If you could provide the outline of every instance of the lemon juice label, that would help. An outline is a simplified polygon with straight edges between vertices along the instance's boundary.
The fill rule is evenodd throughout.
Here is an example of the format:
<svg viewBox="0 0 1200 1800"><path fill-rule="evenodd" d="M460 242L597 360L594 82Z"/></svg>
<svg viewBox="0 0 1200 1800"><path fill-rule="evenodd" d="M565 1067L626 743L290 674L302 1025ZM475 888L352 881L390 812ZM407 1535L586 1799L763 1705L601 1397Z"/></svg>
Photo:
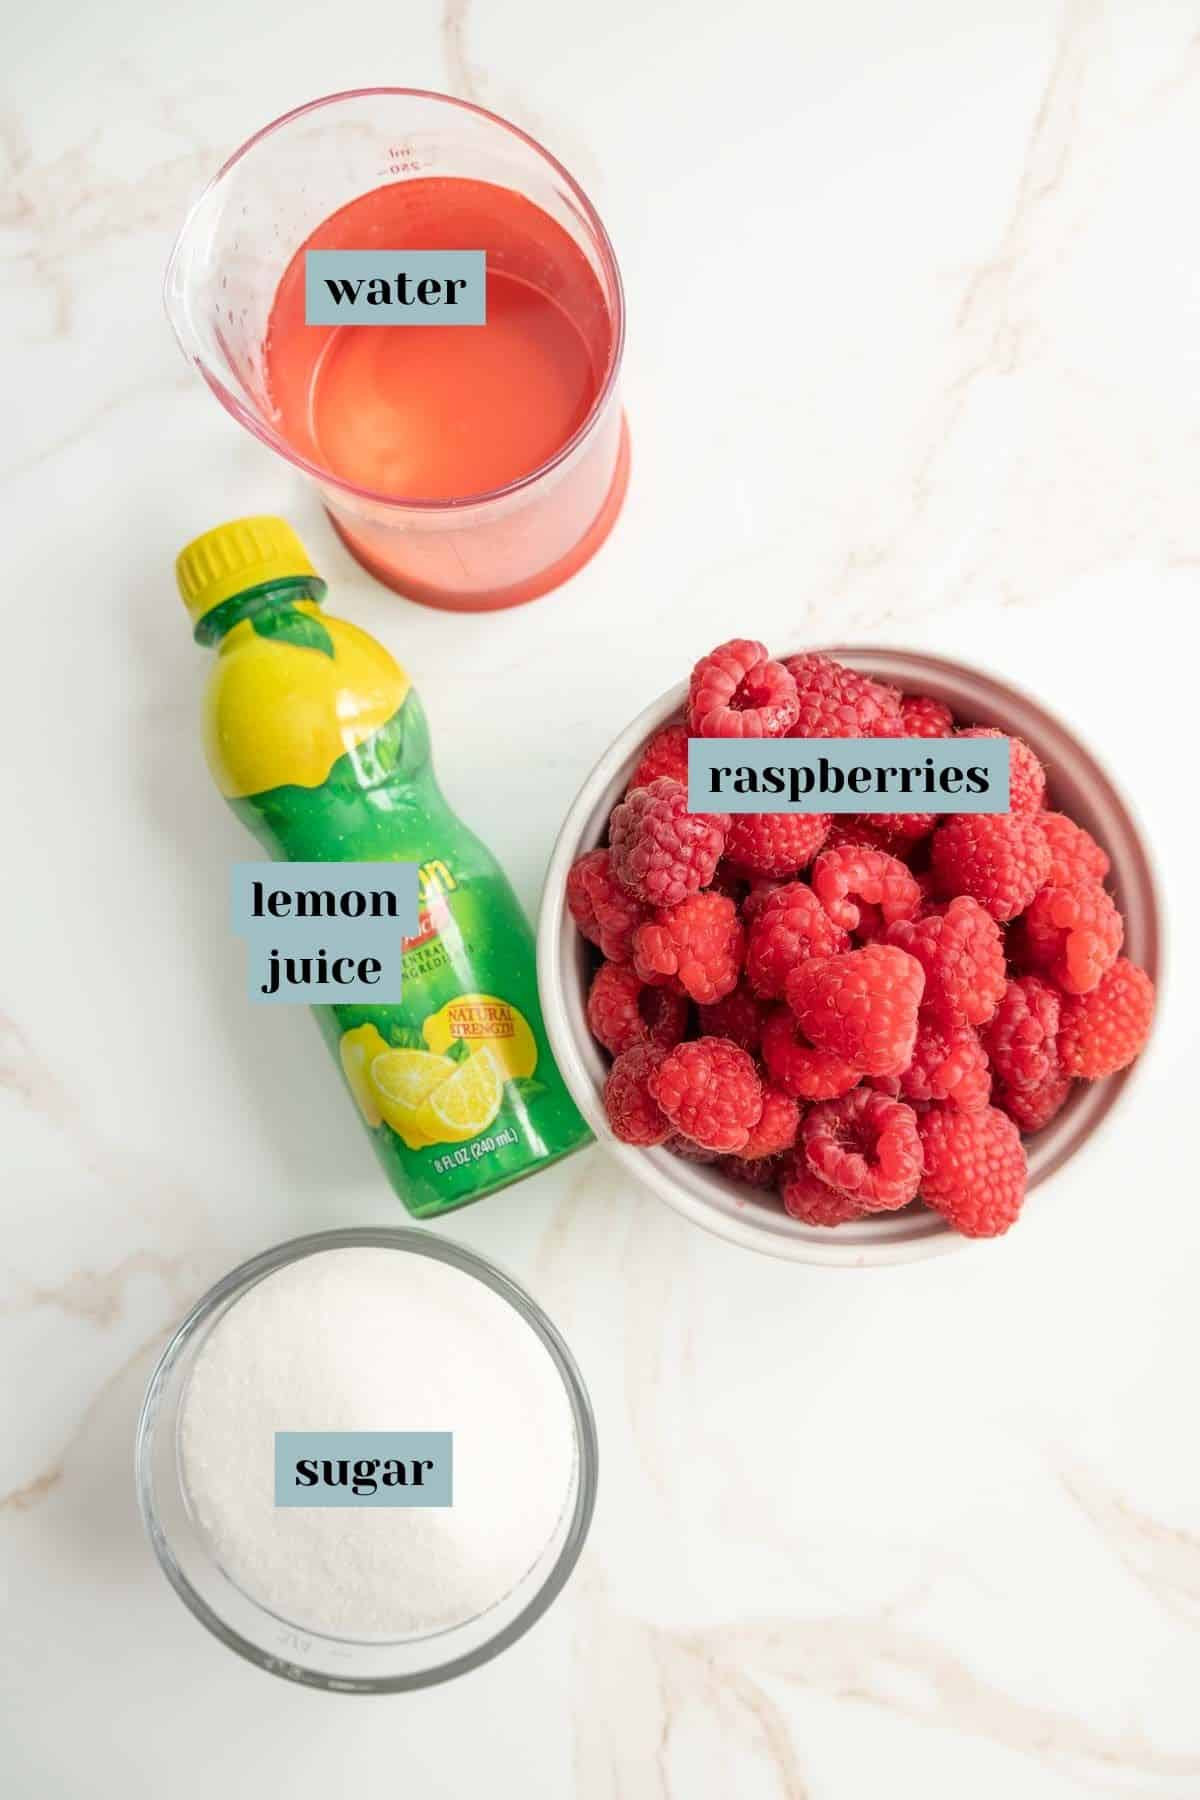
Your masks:
<svg viewBox="0 0 1200 1800"><path fill-rule="evenodd" d="M400 1001L402 993L402 942L418 928L418 872L415 863L292 863L284 881L274 864L235 864L231 873L231 910L233 930L247 942L248 996L254 1002L298 1003L366 1001L375 1003Z"/></svg>
<svg viewBox="0 0 1200 1800"><path fill-rule="evenodd" d="M281 521L261 518L219 528L183 551L176 572L199 639L218 652L205 706L204 742L210 770L231 807L271 857L294 868L273 870L275 890L318 894L335 886L310 865L407 865L415 874L415 917L397 924L402 991L394 1002L361 990L312 1008L347 1090L395 1192L415 1217L431 1217L509 1184L591 1141L550 1054L538 1003L533 933L511 887L491 853L449 808L433 775L426 715L408 677L385 648L366 634L319 611L324 589L298 541ZM337 946L331 918L317 947ZM356 869L353 887L370 889Z"/></svg>

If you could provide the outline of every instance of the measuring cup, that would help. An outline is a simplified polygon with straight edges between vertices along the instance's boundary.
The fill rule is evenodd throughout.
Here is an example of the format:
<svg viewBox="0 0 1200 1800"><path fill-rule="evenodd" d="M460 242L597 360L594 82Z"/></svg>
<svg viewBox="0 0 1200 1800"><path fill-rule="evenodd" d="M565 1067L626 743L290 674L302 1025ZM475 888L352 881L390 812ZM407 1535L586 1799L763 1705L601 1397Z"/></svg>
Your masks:
<svg viewBox="0 0 1200 1800"><path fill-rule="evenodd" d="M182 349L232 416L316 483L336 530L359 561L380 580L410 599L455 611L493 610L530 600L564 582L600 548L620 510L628 478L628 440L617 392L625 326L620 273L605 229L581 188L552 156L519 128L470 103L416 89L378 88L335 94L300 107L265 127L230 158L193 207L174 246L164 283L167 313ZM324 464L318 443L289 431L269 388L268 335L280 282L297 251L327 221L334 234L320 241L338 245L334 215L375 190L430 177L461 177L511 191L546 214L584 272L593 303L572 321L586 341L594 375L593 399L569 436L537 466L491 490L431 499L358 485ZM489 273L497 266L568 311L570 282L553 264L535 223L519 242L464 242L456 248L485 250ZM354 328L312 326L305 330L333 334ZM472 216L471 232L485 236L486 223Z"/></svg>

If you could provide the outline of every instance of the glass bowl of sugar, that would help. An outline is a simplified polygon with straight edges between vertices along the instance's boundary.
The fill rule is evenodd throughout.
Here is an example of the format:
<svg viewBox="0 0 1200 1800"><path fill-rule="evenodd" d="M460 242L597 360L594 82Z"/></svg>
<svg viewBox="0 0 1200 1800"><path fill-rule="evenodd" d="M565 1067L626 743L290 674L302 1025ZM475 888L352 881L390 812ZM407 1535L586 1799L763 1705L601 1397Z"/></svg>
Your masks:
<svg viewBox="0 0 1200 1800"><path fill-rule="evenodd" d="M170 1340L150 1381L138 1426L135 1471L143 1520L164 1574L194 1615L230 1649L278 1676L327 1690L397 1693L446 1680L490 1660L528 1630L565 1586L587 1536L597 1487L597 1442L589 1399L571 1354L552 1322L518 1285L485 1259L420 1229L354 1229L316 1234L282 1244L232 1270L199 1301Z"/></svg>

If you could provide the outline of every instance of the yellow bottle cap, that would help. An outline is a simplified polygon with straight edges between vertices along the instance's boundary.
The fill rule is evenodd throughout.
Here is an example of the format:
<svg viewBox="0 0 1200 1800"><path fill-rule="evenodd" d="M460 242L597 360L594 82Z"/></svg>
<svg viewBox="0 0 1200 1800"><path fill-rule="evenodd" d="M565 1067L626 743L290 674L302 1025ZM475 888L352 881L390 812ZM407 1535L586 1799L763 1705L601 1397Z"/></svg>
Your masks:
<svg viewBox="0 0 1200 1800"><path fill-rule="evenodd" d="M226 600L263 584L305 576L317 582L320 596L326 584L320 582L299 537L285 520L271 516L256 516L224 523L197 537L180 552L176 560L177 585L193 624Z"/></svg>

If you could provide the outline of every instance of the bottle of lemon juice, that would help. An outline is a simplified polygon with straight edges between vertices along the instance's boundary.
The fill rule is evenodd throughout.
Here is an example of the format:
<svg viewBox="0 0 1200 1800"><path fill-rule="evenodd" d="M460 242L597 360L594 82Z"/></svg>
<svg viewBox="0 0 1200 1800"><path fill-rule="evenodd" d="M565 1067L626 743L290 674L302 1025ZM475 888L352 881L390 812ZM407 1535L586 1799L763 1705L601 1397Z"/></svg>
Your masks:
<svg viewBox="0 0 1200 1800"><path fill-rule="evenodd" d="M406 673L381 644L361 630L320 610L325 588L294 531L283 520L259 516L222 525L194 540L177 557L177 581L199 643L217 649L204 707L204 745L212 776L232 808L274 859L296 861L410 861L418 864L419 932L404 943L402 997L396 1004L332 1004L312 1008L395 1191L413 1216L433 1216L491 1193L570 1153L591 1139L551 1057L538 1004L532 931L508 881L491 854L448 807L434 777L426 715Z"/></svg>

